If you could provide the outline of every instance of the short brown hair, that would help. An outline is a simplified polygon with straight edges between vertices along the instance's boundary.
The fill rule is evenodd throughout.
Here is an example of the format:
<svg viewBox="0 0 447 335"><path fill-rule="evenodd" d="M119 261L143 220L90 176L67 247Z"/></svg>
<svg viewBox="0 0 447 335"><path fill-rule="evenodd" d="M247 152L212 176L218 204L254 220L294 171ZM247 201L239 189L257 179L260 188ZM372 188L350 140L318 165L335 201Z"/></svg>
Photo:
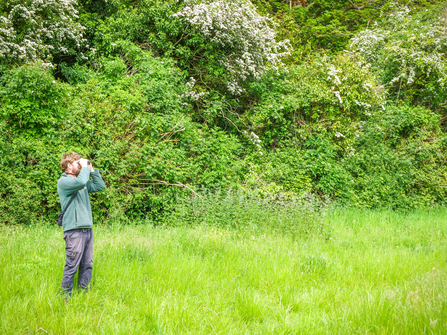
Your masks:
<svg viewBox="0 0 447 335"><path fill-rule="evenodd" d="M61 165L62 171L64 171L65 172L68 167L68 164L72 164L75 161L80 159L81 158L79 154L75 152L68 152L70 153L66 153L62 158L60 163Z"/></svg>

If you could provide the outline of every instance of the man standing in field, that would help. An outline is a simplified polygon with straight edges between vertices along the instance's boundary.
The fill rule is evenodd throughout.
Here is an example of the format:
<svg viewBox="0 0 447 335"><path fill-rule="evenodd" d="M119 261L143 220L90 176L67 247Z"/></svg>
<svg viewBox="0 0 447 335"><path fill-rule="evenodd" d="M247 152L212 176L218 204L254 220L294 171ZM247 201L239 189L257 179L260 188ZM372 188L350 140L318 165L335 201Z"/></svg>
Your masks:
<svg viewBox="0 0 447 335"><path fill-rule="evenodd" d="M93 239L92 224L93 226L91 207L89 197L89 193L98 192L102 190L106 187L102 179L98 170L94 170L90 162L82 158L76 152L71 152L64 155L61 160L61 166L63 173L58 182L57 189L60 200L62 210L66 209L65 213L63 217L62 224L66 246L66 262L61 286L64 292L65 297L69 298L71 294L75 275L79 267L78 280L81 289L87 290L91 279L93 260ZM72 197L74 197L70 205L66 208ZM88 180L91 175L92 180Z"/></svg>

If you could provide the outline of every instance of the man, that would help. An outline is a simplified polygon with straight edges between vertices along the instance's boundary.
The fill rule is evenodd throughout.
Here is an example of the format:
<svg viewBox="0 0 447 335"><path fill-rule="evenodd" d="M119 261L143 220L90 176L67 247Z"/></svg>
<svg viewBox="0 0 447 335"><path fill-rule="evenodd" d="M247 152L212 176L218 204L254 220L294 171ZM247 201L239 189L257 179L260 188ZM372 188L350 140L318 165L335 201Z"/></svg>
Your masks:
<svg viewBox="0 0 447 335"><path fill-rule="evenodd" d="M62 211L66 208L73 195L78 192L72 202L66 210L62 220L62 224L66 246L66 260L61 287L62 287L65 298L69 298L71 294L75 275L79 267L78 281L81 289L87 290L92 275L93 255L93 239L92 224L93 226L91 207L89 197L89 193L98 192L104 189L105 185L98 170L94 170L90 162L82 158L76 152L71 152L64 155L61 161L61 166L63 173L58 182L57 189L60 200ZM92 176L92 180L88 179Z"/></svg>

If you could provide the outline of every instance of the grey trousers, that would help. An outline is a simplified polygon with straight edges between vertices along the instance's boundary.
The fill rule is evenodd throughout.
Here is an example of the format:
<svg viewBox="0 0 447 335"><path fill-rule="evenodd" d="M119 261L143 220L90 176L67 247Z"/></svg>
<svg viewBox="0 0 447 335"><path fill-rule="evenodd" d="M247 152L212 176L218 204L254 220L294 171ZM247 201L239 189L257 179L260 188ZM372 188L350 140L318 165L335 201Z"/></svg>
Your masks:
<svg viewBox="0 0 447 335"><path fill-rule="evenodd" d="M66 243L66 263L64 269L61 287L67 294L71 294L75 275L79 268L78 279L78 283L81 288L87 289L92 276L93 256L93 231L90 229L77 229L64 232L64 239Z"/></svg>

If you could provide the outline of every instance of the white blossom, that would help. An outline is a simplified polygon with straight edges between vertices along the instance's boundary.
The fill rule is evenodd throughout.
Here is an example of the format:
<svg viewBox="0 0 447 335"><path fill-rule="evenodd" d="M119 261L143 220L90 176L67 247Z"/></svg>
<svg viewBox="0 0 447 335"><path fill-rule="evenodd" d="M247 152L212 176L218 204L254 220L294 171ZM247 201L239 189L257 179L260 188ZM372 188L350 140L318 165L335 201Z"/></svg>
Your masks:
<svg viewBox="0 0 447 335"><path fill-rule="evenodd" d="M340 92L338 91L333 91L335 95L339 100L339 101L342 105L343 102L342 97L341 99Z"/></svg>
<svg viewBox="0 0 447 335"><path fill-rule="evenodd" d="M360 106L362 106L367 108L371 108L371 104L366 103L362 102L355 101L356 104Z"/></svg>
<svg viewBox="0 0 447 335"><path fill-rule="evenodd" d="M226 52L218 61L228 71L232 78L227 84L228 90L236 95L244 91L241 87L242 82L249 78L259 79L264 73L270 69L277 71L282 64L281 57L290 54L291 46L288 40L277 42L274 29L275 23L270 17L258 15L255 8L249 0L205 0L201 2L197 0L185 0L185 7L179 12L172 16L182 18L195 27L214 44L224 48Z"/></svg>
<svg viewBox="0 0 447 335"><path fill-rule="evenodd" d="M250 135L247 131L243 131L243 134L248 137L253 144L256 148L257 149L259 154L262 155L263 155L262 148L260 144L262 142L258 136L252 131L251 130Z"/></svg>
<svg viewBox="0 0 447 335"><path fill-rule="evenodd" d="M82 36L83 26L75 22L78 17L76 8L76 0L32 0L26 5L22 1L16 0L11 1L11 2L11 11L4 16L0 16L0 58L7 58L11 61L19 60L24 61L28 60L35 61L40 58L44 59L48 57L50 50L61 52L68 52L65 42L72 41L78 48L81 42L85 41ZM26 24L22 23L25 19Z"/></svg>
<svg viewBox="0 0 447 335"><path fill-rule="evenodd" d="M334 83L340 85L341 83L341 81L337 74L338 73L342 72L341 71L336 69L334 65L331 65L328 73L329 75L328 79L331 79L332 76L334 79Z"/></svg>
<svg viewBox="0 0 447 335"><path fill-rule="evenodd" d="M187 88L190 89L183 94L178 97L182 98L185 97L189 97L193 99L193 100L197 100L203 97L206 93L207 92L200 92L198 93L193 90L193 89L195 85L196 81L195 79L191 77L189 82L186 83Z"/></svg>
<svg viewBox="0 0 447 335"><path fill-rule="evenodd" d="M388 72L385 77L389 77L390 70L394 72L386 84L390 86L395 84L402 88L406 85L420 84L415 82L416 78L425 78L434 77L442 88L447 83L447 63L446 59L447 39L447 26L435 23L428 25L412 20L410 16L410 10L406 7L398 7L394 4L390 4L396 8L382 23L359 33L351 41L351 52L363 55L370 66L377 61L381 64L382 72ZM392 68L386 64L393 64ZM364 88L369 89L365 83Z"/></svg>

